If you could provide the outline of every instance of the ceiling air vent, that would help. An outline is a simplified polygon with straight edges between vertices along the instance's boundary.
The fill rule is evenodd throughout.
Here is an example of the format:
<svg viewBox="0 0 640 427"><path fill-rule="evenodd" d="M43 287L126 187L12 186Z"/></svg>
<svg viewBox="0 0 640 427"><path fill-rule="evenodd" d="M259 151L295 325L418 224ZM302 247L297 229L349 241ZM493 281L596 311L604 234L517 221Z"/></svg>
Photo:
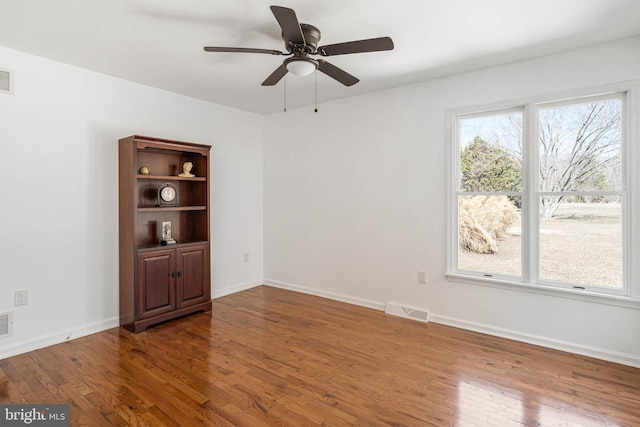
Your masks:
<svg viewBox="0 0 640 427"><path fill-rule="evenodd" d="M6 313L0 313L0 338L12 335L12 312L8 312Z"/></svg>
<svg viewBox="0 0 640 427"><path fill-rule="evenodd" d="M13 72L10 70L0 68L0 93L4 93L13 94Z"/></svg>

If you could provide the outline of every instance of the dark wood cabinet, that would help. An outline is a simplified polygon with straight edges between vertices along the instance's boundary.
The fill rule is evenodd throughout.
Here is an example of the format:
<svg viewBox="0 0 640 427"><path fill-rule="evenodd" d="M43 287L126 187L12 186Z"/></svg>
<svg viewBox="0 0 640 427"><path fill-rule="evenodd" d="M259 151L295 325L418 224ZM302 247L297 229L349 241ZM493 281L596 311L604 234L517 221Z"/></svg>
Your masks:
<svg viewBox="0 0 640 427"><path fill-rule="evenodd" d="M209 210L209 158L210 146L141 136L136 136L120 139L119 151L120 325L135 332L139 332L156 323L198 311L211 311L210 285ZM165 206L159 202L158 190L167 185L175 189L177 193L176 202ZM194 176L179 176L188 161L193 165L191 171ZM163 246L168 229L175 243Z"/></svg>

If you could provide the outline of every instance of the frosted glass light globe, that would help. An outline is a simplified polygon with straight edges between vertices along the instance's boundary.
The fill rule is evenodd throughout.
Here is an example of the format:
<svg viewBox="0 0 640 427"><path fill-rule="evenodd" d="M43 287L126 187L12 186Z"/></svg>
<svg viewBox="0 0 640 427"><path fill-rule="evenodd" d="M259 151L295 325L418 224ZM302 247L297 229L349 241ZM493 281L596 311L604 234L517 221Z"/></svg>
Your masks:
<svg viewBox="0 0 640 427"><path fill-rule="evenodd" d="M306 60L292 60L286 63L286 67L288 71L297 76L305 76L309 75L315 71L316 67L314 63L310 61Z"/></svg>

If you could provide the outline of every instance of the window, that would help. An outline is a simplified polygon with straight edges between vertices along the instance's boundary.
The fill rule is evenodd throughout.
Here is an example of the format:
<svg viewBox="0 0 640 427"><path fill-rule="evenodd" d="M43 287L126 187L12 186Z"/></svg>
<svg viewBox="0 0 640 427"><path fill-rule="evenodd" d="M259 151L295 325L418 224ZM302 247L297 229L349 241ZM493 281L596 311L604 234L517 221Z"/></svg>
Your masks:
<svg viewBox="0 0 640 427"><path fill-rule="evenodd" d="M613 98L582 100L577 103L557 103L538 106L536 118L538 122L537 143L537 188L538 230L539 278L541 282L571 284L573 288L600 287L613 290L623 290L623 240L622 213L626 200L622 188L621 164L623 97L617 96Z"/></svg>
<svg viewBox="0 0 640 427"><path fill-rule="evenodd" d="M628 191L635 177L626 166L639 150L629 144L631 126L626 121L628 91L556 101L543 100L502 108L491 107L483 111L464 111L452 112L450 237L448 275L451 279L503 286L519 285L523 288L638 299L640 292L633 287L632 249L638 244L637 225L633 220L640 212L633 212L633 196L637 197L637 181L635 193Z"/></svg>
<svg viewBox="0 0 640 427"><path fill-rule="evenodd" d="M486 277L496 277L509 276L518 280L522 280L522 254L520 237L522 196L522 125L523 111L497 111L487 115L483 114L458 117L459 133L459 190L457 196L458 220L458 270L480 272Z"/></svg>

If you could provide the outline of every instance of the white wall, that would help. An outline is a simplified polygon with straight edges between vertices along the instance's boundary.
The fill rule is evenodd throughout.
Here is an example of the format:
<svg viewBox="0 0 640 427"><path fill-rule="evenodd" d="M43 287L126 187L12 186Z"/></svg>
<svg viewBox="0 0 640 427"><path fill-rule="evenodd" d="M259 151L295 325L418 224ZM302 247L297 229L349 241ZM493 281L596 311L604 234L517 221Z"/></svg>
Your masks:
<svg viewBox="0 0 640 427"><path fill-rule="evenodd" d="M0 67L15 70L15 95L0 94L0 177L2 184L0 208L0 312L14 311L14 336L0 338L0 358L84 334L118 326L118 182L117 151L119 138L135 134L212 144L212 295L218 296L261 283L262 271L262 148L263 120L261 116L211 104L0 47ZM29 305L13 307L13 292L18 289L29 289ZM243 263L242 254L250 253L249 263Z"/></svg>
<svg viewBox="0 0 640 427"><path fill-rule="evenodd" d="M445 279L446 221L446 157L445 122L447 109L540 95L640 78L640 37L613 43L454 76L321 105L316 115L310 107L265 117L265 159L264 172L265 282L382 309L388 300L428 309L434 320L640 366L640 310L494 288L450 282ZM430 285L417 284L418 270L428 269Z"/></svg>
<svg viewBox="0 0 640 427"><path fill-rule="evenodd" d="M135 133L212 144L212 292L215 297L256 285L264 278L272 284L380 308L389 300L427 308L438 321L591 354L640 366L640 311L552 297L449 282L444 279L446 235L445 111L450 108L517 98L640 78L640 38L474 72L321 105L317 114L310 108L262 117L165 92L0 47L0 67L16 70L15 95L0 94L0 178L6 183L0 204L0 312L14 312L14 336L0 338L0 358L118 325L117 139ZM13 308L13 291L28 288L30 305ZM429 270L430 285L417 285L417 270ZM263 180L264 184L264 275L262 262ZM250 254L250 263L241 262L245 251Z"/></svg>

